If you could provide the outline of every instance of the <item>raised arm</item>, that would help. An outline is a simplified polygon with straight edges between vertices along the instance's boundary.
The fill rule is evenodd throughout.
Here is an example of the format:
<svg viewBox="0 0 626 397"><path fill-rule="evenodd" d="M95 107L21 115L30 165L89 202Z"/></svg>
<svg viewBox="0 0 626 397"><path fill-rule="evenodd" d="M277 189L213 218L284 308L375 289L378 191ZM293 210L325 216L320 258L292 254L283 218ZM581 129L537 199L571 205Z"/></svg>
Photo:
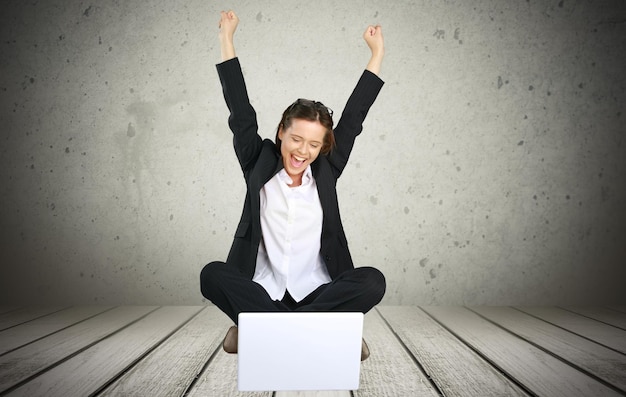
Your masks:
<svg viewBox="0 0 626 397"><path fill-rule="evenodd" d="M219 36L221 48L221 55L222 61L226 61L235 58L236 56L234 45L234 36L239 20L235 12L231 10L227 12L222 11L219 26Z"/></svg>
<svg viewBox="0 0 626 397"><path fill-rule="evenodd" d="M356 138L362 131L364 121L370 108L373 104L384 83L379 77L384 51L382 31L381 26L368 26L363 36L372 53L366 68L349 98L343 111L341 117L334 130L336 145L328 156L329 161L333 165L335 176L339 177L347 163Z"/></svg>
<svg viewBox="0 0 626 397"><path fill-rule="evenodd" d="M368 63L366 69L378 76L380 73L382 62L384 55L384 42L381 25L377 25L375 26L368 26L363 35L363 37L370 49L372 54Z"/></svg>
<svg viewBox="0 0 626 397"><path fill-rule="evenodd" d="M233 11L221 12L221 17L219 25L219 35L221 50L222 62L216 65L221 84L225 101L230 113L228 120L229 126L234 136L234 148L242 169L246 171L252 165L261 149L262 140L258 134L258 127L256 113L250 102L244 78L239 61L235 54L233 39L239 20Z"/></svg>

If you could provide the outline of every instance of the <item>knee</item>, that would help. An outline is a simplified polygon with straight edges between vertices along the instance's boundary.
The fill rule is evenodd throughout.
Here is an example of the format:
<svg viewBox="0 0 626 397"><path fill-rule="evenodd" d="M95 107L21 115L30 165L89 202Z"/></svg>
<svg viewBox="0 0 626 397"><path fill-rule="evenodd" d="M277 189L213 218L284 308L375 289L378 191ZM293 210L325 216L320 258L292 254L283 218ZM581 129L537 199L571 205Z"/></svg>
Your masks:
<svg viewBox="0 0 626 397"><path fill-rule="evenodd" d="M369 292L372 296L377 298L378 301L382 300L386 290L386 280L384 274L379 270L375 268L371 267L365 267L357 269L361 271L362 275L365 279L365 284L368 288Z"/></svg>
<svg viewBox="0 0 626 397"><path fill-rule="evenodd" d="M210 292L212 291L216 281L219 279L219 274L223 271L226 264L222 262L216 261L205 265L200 274L200 286L202 294L207 298L210 299Z"/></svg>
<svg viewBox="0 0 626 397"><path fill-rule="evenodd" d="M201 271L200 276L201 283L209 282L213 279L215 274L221 270L220 267L221 269L222 262L215 261L205 265Z"/></svg>
<svg viewBox="0 0 626 397"><path fill-rule="evenodd" d="M379 297L381 301L386 291L386 279L384 275L380 270L373 268L374 272L372 277L374 278L375 288L377 293Z"/></svg>

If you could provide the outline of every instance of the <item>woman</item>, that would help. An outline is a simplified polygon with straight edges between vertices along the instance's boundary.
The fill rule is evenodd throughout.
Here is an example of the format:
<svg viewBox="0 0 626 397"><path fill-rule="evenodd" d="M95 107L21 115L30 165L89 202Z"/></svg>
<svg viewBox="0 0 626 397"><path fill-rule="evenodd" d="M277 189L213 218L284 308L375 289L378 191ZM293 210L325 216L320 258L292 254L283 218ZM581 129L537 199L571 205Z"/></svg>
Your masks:
<svg viewBox="0 0 626 397"><path fill-rule="evenodd" d="M372 53L367 66L348 101L341 118L333 132L332 111L319 102L302 99L296 101L285 110L277 129L275 142L259 137L255 111L249 101L246 87L234 46L234 36L239 20L234 11L222 12L219 26L222 62L217 66L225 100L230 112L229 125L234 135L234 147L245 178L247 189L243 212L226 262L211 262L201 272L201 290L203 295L223 311L236 323L240 312L303 311L337 311L365 313L381 301L386 288L385 279L381 272L371 267L354 268L341 222L335 184L346 164L356 138L361 132L363 122L384 82L378 77L384 53L381 26L369 26L363 36ZM234 354L237 350L237 327L231 327L224 341L224 350ZM363 343L362 360L369 355L367 345Z"/></svg>

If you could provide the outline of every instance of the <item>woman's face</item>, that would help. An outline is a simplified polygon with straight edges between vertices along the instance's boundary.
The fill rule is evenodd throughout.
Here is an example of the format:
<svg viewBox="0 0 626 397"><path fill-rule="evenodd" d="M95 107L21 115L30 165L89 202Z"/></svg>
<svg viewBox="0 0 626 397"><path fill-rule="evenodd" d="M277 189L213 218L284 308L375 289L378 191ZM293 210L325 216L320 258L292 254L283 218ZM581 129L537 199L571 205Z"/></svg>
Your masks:
<svg viewBox="0 0 626 397"><path fill-rule="evenodd" d="M319 121L310 121L302 119L293 119L289 128L279 130L278 135L281 142L281 152L284 168L293 182L292 186L299 186L302 181L302 176L307 167L317 158L323 145L326 130Z"/></svg>

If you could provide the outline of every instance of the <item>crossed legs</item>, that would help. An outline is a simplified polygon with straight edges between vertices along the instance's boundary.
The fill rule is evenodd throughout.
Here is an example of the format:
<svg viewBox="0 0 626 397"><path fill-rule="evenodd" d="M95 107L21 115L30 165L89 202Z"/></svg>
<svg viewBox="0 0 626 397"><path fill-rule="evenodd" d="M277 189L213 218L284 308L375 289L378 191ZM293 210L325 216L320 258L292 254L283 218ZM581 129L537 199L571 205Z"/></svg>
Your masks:
<svg viewBox="0 0 626 397"><path fill-rule="evenodd" d="M300 302L295 302L287 292L281 301L274 300L270 297L262 286L242 276L236 267L222 262L211 262L203 268L200 277L201 293L234 321L237 325L238 314L242 312L273 312L296 311L330 311L359 312L366 313L382 300L386 287L384 275L377 269L370 267L363 267L344 272L331 282L320 286Z"/></svg>

